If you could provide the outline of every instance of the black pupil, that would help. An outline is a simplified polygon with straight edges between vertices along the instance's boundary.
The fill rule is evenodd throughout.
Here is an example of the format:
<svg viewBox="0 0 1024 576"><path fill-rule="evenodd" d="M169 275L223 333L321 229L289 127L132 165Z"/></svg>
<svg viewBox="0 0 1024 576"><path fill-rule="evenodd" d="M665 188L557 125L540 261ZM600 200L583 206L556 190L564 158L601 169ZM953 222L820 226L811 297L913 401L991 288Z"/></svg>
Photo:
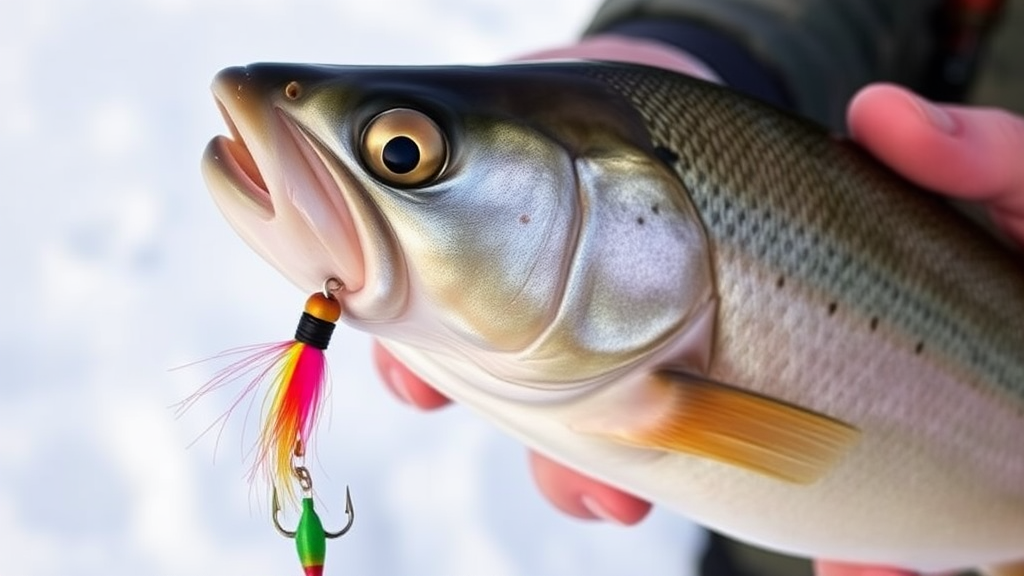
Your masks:
<svg viewBox="0 0 1024 576"><path fill-rule="evenodd" d="M416 143L411 139L405 136L397 136L389 141L384 147L382 157L384 163L387 168L394 173L399 174L405 174L410 172L416 168L420 160L420 152Z"/></svg>

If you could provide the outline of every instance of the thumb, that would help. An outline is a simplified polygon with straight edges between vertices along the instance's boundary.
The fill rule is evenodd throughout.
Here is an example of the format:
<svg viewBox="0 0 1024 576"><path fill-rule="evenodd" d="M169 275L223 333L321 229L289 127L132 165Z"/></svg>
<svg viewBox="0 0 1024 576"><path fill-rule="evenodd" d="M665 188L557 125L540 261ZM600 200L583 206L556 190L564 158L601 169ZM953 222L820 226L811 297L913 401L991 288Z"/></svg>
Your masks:
<svg viewBox="0 0 1024 576"><path fill-rule="evenodd" d="M994 219L1019 241L1024 241L1024 119L1002 110L935 105L904 89L892 85L876 84L863 89L851 102L848 112L848 122L853 137L879 159L910 180L926 188L961 198L984 202L992 212Z"/></svg>

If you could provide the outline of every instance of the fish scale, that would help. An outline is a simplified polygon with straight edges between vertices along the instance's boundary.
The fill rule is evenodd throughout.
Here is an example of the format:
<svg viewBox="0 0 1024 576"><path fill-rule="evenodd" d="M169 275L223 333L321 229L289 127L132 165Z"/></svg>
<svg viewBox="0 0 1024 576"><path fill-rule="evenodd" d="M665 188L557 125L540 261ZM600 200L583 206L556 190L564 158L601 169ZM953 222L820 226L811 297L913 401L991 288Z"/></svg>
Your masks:
<svg viewBox="0 0 1024 576"><path fill-rule="evenodd" d="M875 316L902 329L925 352L942 354L985 375L984 380L1024 402L1024 330L1024 284L1017 258L951 209L865 159L849 145L832 143L818 126L777 113L766 114L763 105L746 99L722 96L721 88L655 71L609 69L594 74L629 98L645 119L656 144L667 146L680 157L674 168L686 186L711 235L718 242L728 243L778 268L782 277L797 277L834 296L839 305L854 307L868 323ZM739 124L756 129L730 130Z"/></svg>

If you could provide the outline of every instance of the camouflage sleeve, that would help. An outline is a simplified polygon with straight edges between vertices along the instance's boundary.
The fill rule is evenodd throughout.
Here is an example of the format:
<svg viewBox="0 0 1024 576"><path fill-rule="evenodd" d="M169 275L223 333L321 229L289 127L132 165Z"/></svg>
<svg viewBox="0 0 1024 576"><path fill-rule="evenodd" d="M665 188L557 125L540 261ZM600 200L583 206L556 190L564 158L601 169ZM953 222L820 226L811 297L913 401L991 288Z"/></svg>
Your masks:
<svg viewBox="0 0 1024 576"><path fill-rule="evenodd" d="M833 127L845 126L845 107L857 89L872 81L891 81L915 88L920 86L933 48L932 25L941 0L606 0L585 33L589 35L605 31L627 21L641 19L679 20L709 28L733 39L780 79L798 112Z"/></svg>

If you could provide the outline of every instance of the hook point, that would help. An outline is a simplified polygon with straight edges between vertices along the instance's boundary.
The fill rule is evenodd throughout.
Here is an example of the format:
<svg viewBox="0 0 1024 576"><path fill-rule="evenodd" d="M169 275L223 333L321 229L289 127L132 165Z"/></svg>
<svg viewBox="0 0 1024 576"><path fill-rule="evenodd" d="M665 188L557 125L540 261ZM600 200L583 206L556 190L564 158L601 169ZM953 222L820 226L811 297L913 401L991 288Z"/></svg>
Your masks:
<svg viewBox="0 0 1024 576"><path fill-rule="evenodd" d="M352 502L350 490L349 486L346 486L346 501L345 512L348 519L346 525L336 532L326 532L325 534L326 538L331 539L337 538L347 533L353 525L354 519L354 508Z"/></svg>
<svg viewBox="0 0 1024 576"><path fill-rule="evenodd" d="M278 519L281 508L279 500L278 493L276 486L273 486L272 491L272 519L274 526L280 534L288 538L294 538L297 532L285 530Z"/></svg>

